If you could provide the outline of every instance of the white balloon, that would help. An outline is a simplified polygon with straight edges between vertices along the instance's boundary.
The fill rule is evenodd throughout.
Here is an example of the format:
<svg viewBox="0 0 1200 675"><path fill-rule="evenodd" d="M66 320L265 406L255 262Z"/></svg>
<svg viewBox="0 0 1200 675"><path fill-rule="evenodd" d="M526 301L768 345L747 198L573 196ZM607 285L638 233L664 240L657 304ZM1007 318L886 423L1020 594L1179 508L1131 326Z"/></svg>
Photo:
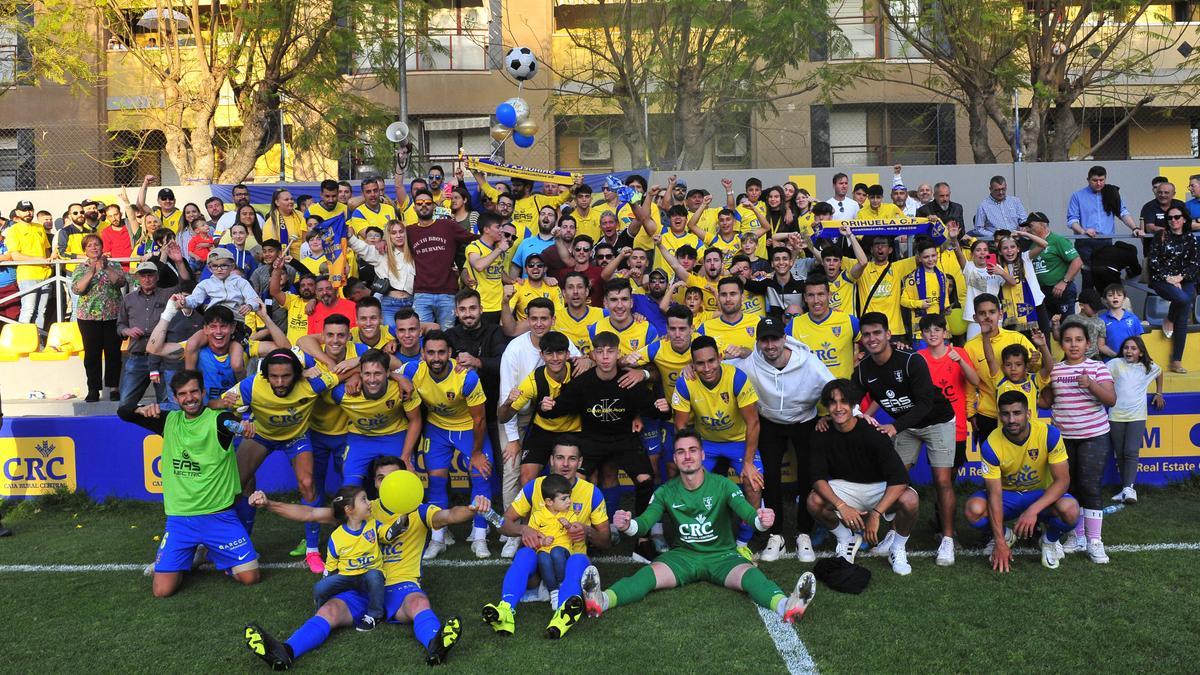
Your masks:
<svg viewBox="0 0 1200 675"><path fill-rule="evenodd" d="M516 112L516 118L518 123L522 122L528 117L529 111L529 106L522 98L514 97L504 101L513 107Z"/></svg>

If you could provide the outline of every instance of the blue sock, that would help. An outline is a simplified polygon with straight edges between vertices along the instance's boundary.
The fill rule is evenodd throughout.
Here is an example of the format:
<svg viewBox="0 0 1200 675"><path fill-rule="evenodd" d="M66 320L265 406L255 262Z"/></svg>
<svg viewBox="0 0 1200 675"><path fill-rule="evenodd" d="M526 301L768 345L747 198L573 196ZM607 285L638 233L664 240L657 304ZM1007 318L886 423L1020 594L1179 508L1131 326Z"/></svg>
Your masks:
<svg viewBox="0 0 1200 675"><path fill-rule="evenodd" d="M606 511L610 520L619 508L620 502L620 486L614 486L612 487L602 487L601 492L605 500Z"/></svg>
<svg viewBox="0 0 1200 675"><path fill-rule="evenodd" d="M970 525L972 527L979 530L990 530L990 520L987 516L983 516L978 522L972 523L968 522Z"/></svg>
<svg viewBox="0 0 1200 675"><path fill-rule="evenodd" d="M568 598L575 595L582 596L581 581L585 570L590 564L589 558L584 554L573 554L567 560L563 578L559 588L559 600L560 606Z"/></svg>
<svg viewBox="0 0 1200 675"><path fill-rule="evenodd" d="M432 609L426 609L414 616L413 623L413 629L415 638L427 649L437 635L441 628L441 623Z"/></svg>
<svg viewBox="0 0 1200 675"><path fill-rule="evenodd" d="M1073 525L1069 525L1059 518L1055 516L1047 519L1043 521L1047 541L1053 542L1057 542L1064 533L1073 529Z"/></svg>
<svg viewBox="0 0 1200 675"><path fill-rule="evenodd" d="M320 646L329 636L331 632L330 624L320 616L312 616L285 641L292 649L294 658L298 658L302 655Z"/></svg>
<svg viewBox="0 0 1200 675"><path fill-rule="evenodd" d="M243 495L239 495L235 500L234 507L235 512L239 520L246 530L247 534L252 533L256 512L255 508L249 505L247 496Z"/></svg>
<svg viewBox="0 0 1200 675"><path fill-rule="evenodd" d="M736 529L736 540L740 543L748 543L753 536L754 531L752 526L743 521L740 521Z"/></svg>
<svg viewBox="0 0 1200 675"><path fill-rule="evenodd" d="M517 552L504 577L502 587L502 600L508 603L515 610L519 604L528 586L529 580L536 570L537 564L536 552L532 549L523 546Z"/></svg>
<svg viewBox="0 0 1200 675"><path fill-rule="evenodd" d="M472 504L477 496L481 496L491 498L491 488L490 481L480 476L472 474L470 478L471 494ZM473 520L473 527L486 529L488 526L487 520L481 515L476 515Z"/></svg>
<svg viewBox="0 0 1200 675"><path fill-rule="evenodd" d="M319 523L311 522L304 524L304 528L306 545L309 549L319 550L320 528ZM306 500L302 499L301 502L304 506L316 507L320 506L323 500L319 494L312 500Z"/></svg>
<svg viewBox="0 0 1200 675"><path fill-rule="evenodd" d="M448 477L428 475L428 502L441 508L449 508L449 503L448 489L449 481Z"/></svg>

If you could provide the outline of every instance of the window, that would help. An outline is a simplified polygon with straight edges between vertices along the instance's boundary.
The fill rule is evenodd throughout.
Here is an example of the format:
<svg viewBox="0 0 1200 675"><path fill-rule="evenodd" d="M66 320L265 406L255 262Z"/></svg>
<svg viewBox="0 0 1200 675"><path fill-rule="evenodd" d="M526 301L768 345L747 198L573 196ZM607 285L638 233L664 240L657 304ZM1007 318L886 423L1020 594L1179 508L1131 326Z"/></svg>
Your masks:
<svg viewBox="0 0 1200 675"><path fill-rule="evenodd" d="M12 85L15 81L17 70L17 59L19 42L17 33L11 28L7 26L0 26L0 85L5 86Z"/></svg>
<svg viewBox="0 0 1200 675"><path fill-rule="evenodd" d="M867 106L838 106L832 109L828 118L829 158L830 166L884 166L899 163L915 165L922 164L950 164L955 163L954 114L952 105L918 104L874 104Z"/></svg>
<svg viewBox="0 0 1200 675"><path fill-rule="evenodd" d="M486 55L488 40L489 11L483 0L432 0L421 13L416 32L424 38L414 53L409 54L406 63L408 70L487 70Z"/></svg>
<svg viewBox="0 0 1200 675"><path fill-rule="evenodd" d="M460 147L467 155L488 157L492 154L493 142L490 136L490 117L441 119L436 118L423 120L425 142L423 148L430 161L435 163L454 160L458 158Z"/></svg>
<svg viewBox="0 0 1200 675"><path fill-rule="evenodd" d="M32 131L27 129L0 130L0 190L34 189L35 185L33 142Z"/></svg>
<svg viewBox="0 0 1200 675"><path fill-rule="evenodd" d="M879 35L878 17L867 14L866 0L836 0L830 4L829 14L845 39L835 41L835 46L830 56L831 60L875 58L879 56L877 43Z"/></svg>

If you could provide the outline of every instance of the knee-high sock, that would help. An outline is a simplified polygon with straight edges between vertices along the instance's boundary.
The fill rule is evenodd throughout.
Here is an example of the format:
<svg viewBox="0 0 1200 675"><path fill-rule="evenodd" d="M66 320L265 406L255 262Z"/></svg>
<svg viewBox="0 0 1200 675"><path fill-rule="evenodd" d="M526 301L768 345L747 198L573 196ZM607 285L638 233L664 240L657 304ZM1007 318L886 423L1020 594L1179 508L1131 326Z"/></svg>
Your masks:
<svg viewBox="0 0 1200 675"><path fill-rule="evenodd" d="M776 583L767 578L762 571L755 567L749 567L743 575L741 582L743 590L759 605L765 608L777 611L787 597Z"/></svg>
<svg viewBox="0 0 1200 675"><path fill-rule="evenodd" d="M310 551L319 549L320 527L319 523L311 522L304 524L306 546ZM306 500L302 499L301 502L304 506L316 507L320 506L323 501L319 493L313 500Z"/></svg>
<svg viewBox="0 0 1200 675"><path fill-rule="evenodd" d="M442 508L449 508L449 495L448 491L449 481L448 477L428 475L428 502Z"/></svg>
<svg viewBox="0 0 1200 675"><path fill-rule="evenodd" d="M245 528L248 534L252 533L256 513L256 509L248 504L248 496L240 495L235 499L234 506L235 513Z"/></svg>
<svg viewBox="0 0 1200 675"><path fill-rule="evenodd" d="M621 605L631 604L640 601L650 592L655 589L657 582L653 568L647 565L642 567L632 575L623 578L614 583L608 590L610 598L609 609Z"/></svg>
<svg viewBox="0 0 1200 675"><path fill-rule="evenodd" d="M619 508L620 504L620 486L613 486L611 487L602 487L601 492L605 501L606 512L610 520Z"/></svg>
<svg viewBox="0 0 1200 675"><path fill-rule="evenodd" d="M1084 524L1085 528L1086 536L1088 540L1100 540L1102 537L1103 511L1099 509L1083 509L1080 519Z"/></svg>
<svg viewBox="0 0 1200 675"><path fill-rule="evenodd" d="M536 569L537 563L536 551L527 547L523 547L518 550L505 574L502 586L502 601L507 602L515 611L528 586L529 580Z"/></svg>
<svg viewBox="0 0 1200 675"><path fill-rule="evenodd" d="M414 636L421 645L428 649L431 643L437 635L441 628L441 623L432 609L425 609L413 618L413 626Z"/></svg>
<svg viewBox="0 0 1200 675"><path fill-rule="evenodd" d="M586 554L573 554L567 559L563 579L560 585L558 597L560 606L566 599L576 595L582 595L581 581L585 570L590 565L590 561Z"/></svg>
<svg viewBox="0 0 1200 675"><path fill-rule="evenodd" d="M331 632L331 625L322 616L312 616L285 641L292 649L294 659L302 655L320 646L329 636Z"/></svg>
<svg viewBox="0 0 1200 675"><path fill-rule="evenodd" d="M476 497L482 496L490 499L491 495L491 485L489 480L477 475L472 474L470 478L471 493L472 503ZM485 535L488 524L485 518L481 515L476 515L473 520L473 527L482 529Z"/></svg>

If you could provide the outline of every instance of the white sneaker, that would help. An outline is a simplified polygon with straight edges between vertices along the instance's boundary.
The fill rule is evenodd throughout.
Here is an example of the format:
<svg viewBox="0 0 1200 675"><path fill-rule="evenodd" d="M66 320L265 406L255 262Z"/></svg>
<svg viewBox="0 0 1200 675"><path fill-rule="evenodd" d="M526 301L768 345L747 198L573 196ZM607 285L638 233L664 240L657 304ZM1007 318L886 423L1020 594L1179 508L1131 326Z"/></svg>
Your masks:
<svg viewBox="0 0 1200 675"><path fill-rule="evenodd" d="M445 529L444 542L447 547L452 546L456 543L456 540L449 529Z"/></svg>
<svg viewBox="0 0 1200 675"><path fill-rule="evenodd" d="M1098 539L1093 539L1088 542L1087 549L1090 560L1094 563L1099 564L1107 564L1110 560L1105 551L1104 545L1102 541Z"/></svg>
<svg viewBox="0 0 1200 675"><path fill-rule="evenodd" d="M796 539L797 555L798 562L811 563L816 561L816 556L809 534L799 534Z"/></svg>
<svg viewBox="0 0 1200 675"><path fill-rule="evenodd" d="M1048 569L1053 570L1059 568L1059 558L1057 542L1049 542L1044 535L1041 538L1041 564Z"/></svg>
<svg viewBox="0 0 1200 675"><path fill-rule="evenodd" d="M1077 537L1072 530L1067 536L1066 541L1062 544L1064 555L1068 554L1084 552L1088 550L1087 544L1085 539L1081 537Z"/></svg>
<svg viewBox="0 0 1200 675"><path fill-rule="evenodd" d="M1123 489L1124 499L1124 504L1136 504L1138 500L1137 492L1133 486L1129 486Z"/></svg>
<svg viewBox="0 0 1200 675"><path fill-rule="evenodd" d="M607 599L601 587L600 575L596 566L590 565L585 569L581 582L581 589L584 593L586 612L589 617L599 617L607 606Z"/></svg>
<svg viewBox="0 0 1200 675"><path fill-rule="evenodd" d="M559 593L558 589L554 589L556 590L549 591L549 602L552 610L556 610L559 606L558 601L559 597Z"/></svg>
<svg viewBox="0 0 1200 675"><path fill-rule="evenodd" d="M505 559L510 559L514 558L522 543L521 537L504 537L504 544L501 551L501 557Z"/></svg>
<svg viewBox="0 0 1200 675"><path fill-rule="evenodd" d="M426 546L424 553L421 557L425 560L432 560L436 558L447 549L447 544L443 542L439 542L435 540L431 540Z"/></svg>
<svg viewBox="0 0 1200 675"><path fill-rule="evenodd" d="M906 549L902 548L896 548L889 551L889 559L893 572L901 576L905 576L911 574L912 568L908 562Z"/></svg>
<svg viewBox="0 0 1200 675"><path fill-rule="evenodd" d="M952 566L955 562L955 543L952 537L943 536L937 551L936 558L936 564L939 566Z"/></svg>
<svg viewBox="0 0 1200 675"><path fill-rule="evenodd" d="M1006 527L1004 532L1006 544L1011 548L1015 544L1016 538L1015 534L1010 528ZM990 539L984 547L984 553L985 557L990 557L995 547L995 543L994 539Z"/></svg>
<svg viewBox="0 0 1200 675"><path fill-rule="evenodd" d="M856 532L853 537L847 540L838 542L835 548L835 555L841 557L850 563L854 563L855 557L862 542L862 535Z"/></svg>
<svg viewBox="0 0 1200 675"><path fill-rule="evenodd" d="M816 589L816 579L812 572L805 572L799 578L792 593L786 602L782 620L787 623L793 623L802 617L815 595Z"/></svg>
<svg viewBox="0 0 1200 675"><path fill-rule="evenodd" d="M768 562L772 562L776 561L786 552L785 541L782 536L773 534L768 537L767 544L758 555L758 560Z"/></svg>
<svg viewBox="0 0 1200 675"><path fill-rule="evenodd" d="M475 553L476 557L481 559L488 558L492 555L485 538L475 539L471 544L471 550Z"/></svg>
<svg viewBox="0 0 1200 675"><path fill-rule="evenodd" d="M895 539L895 530L889 530L883 539L869 550L864 553L865 556L876 557L880 557L887 556L891 549Z"/></svg>
<svg viewBox="0 0 1200 675"><path fill-rule="evenodd" d="M1124 503L1126 496L1126 492L1129 488L1123 488L1111 498L1111 501L1119 503Z"/></svg>

